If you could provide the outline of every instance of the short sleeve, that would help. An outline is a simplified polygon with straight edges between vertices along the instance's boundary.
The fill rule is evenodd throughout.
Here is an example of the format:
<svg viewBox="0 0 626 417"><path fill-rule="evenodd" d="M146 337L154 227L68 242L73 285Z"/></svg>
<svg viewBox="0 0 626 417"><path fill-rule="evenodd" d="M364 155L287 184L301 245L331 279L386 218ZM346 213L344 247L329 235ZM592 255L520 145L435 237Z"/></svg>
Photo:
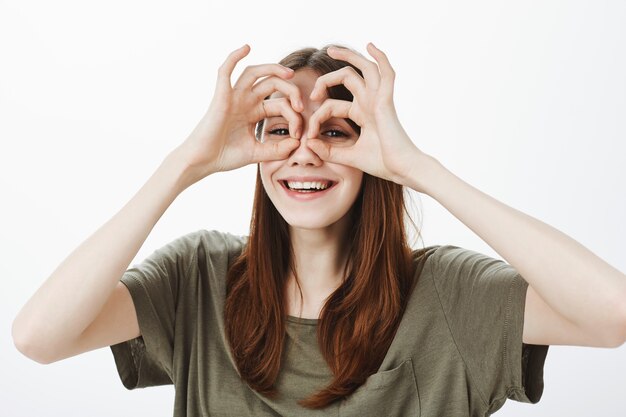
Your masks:
<svg viewBox="0 0 626 417"><path fill-rule="evenodd" d="M155 251L140 263L126 270L120 281L128 288L134 304L141 335L134 339L110 346L120 378L127 389L142 388L152 386L173 384L172 370L174 347L174 329L179 291L188 275L189 268L196 259L197 249L201 239L201 230L178 238Z"/></svg>
<svg viewBox="0 0 626 417"><path fill-rule="evenodd" d="M438 247L434 255L434 272L435 286L453 338L464 361L473 384L488 406L490 414L501 408L507 398L522 402L537 403L543 394L543 368L549 346L522 343L525 301L528 284L514 268L505 262L474 251L450 245Z"/></svg>

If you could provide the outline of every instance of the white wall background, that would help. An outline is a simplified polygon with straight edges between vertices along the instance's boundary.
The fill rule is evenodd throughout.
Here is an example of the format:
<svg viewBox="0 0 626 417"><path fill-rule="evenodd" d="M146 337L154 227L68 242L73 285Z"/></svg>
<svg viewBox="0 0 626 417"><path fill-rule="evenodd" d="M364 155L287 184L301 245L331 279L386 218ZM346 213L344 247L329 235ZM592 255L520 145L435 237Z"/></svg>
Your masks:
<svg viewBox="0 0 626 417"><path fill-rule="evenodd" d="M234 73L236 78L246 65L276 61L295 48L339 42L364 52L368 40L385 50L397 72L396 107L407 132L421 149L435 156L454 173L486 193L565 232L621 271L625 271L626 151L626 3L619 1L428 1L409 2L319 1L309 2L111 1L105 2L0 0L0 274L3 284L0 299L1 414L8 416L171 416L174 396L173 386L127 391L120 382L108 347L45 366L25 358L14 348L10 334L11 322L21 307L66 256L120 209L132 197L170 151L187 137L210 103L217 68L229 52L248 42L253 48ZM626 345L616 349L552 346L546 362L544 396L536 406L508 401L498 416L626 416ZM256 167L216 174L185 190L158 222L133 263L182 234L204 228L247 234ZM499 257L494 251L432 198L421 195L424 244L454 244Z"/></svg>

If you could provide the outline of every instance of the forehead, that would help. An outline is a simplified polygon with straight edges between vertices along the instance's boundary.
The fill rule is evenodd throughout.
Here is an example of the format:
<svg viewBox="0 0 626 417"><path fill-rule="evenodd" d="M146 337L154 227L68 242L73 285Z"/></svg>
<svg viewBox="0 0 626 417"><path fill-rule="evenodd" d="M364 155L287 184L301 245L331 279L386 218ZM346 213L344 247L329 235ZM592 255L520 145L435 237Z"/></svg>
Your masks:
<svg viewBox="0 0 626 417"><path fill-rule="evenodd" d="M303 100L307 100L309 95L312 90L319 75L318 73L313 70L309 68L303 68L296 70L292 78L287 80L287 81L296 85L300 89L302 96ZM278 91L272 93L270 97L273 98L278 98L286 96L282 92Z"/></svg>

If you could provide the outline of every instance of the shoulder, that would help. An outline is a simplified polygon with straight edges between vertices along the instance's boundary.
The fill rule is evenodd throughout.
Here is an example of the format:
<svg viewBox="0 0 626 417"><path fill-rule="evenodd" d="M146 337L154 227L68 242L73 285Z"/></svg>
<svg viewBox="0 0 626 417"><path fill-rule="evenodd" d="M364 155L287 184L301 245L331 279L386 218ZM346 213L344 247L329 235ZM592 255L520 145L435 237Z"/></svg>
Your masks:
<svg viewBox="0 0 626 417"><path fill-rule="evenodd" d="M411 254L411 259L417 275L420 275L425 265L429 263L429 268L432 268L432 264L436 257L440 257L442 253L441 248L445 247L441 245L432 245L420 248L416 248L412 249ZM449 245L445 245L448 246L452 247Z"/></svg>
<svg viewBox="0 0 626 417"><path fill-rule="evenodd" d="M450 244L436 245L413 251L414 262L418 273L426 272L433 280L437 286L463 286L490 285L498 281L505 285L518 275L516 270L503 260L495 258L477 251Z"/></svg>
<svg viewBox="0 0 626 417"><path fill-rule="evenodd" d="M201 243L205 244L207 248L214 250L221 249L228 249L239 248L243 246L248 242L248 235L240 235L212 229L211 230L201 229L187 235L197 240Z"/></svg>
<svg viewBox="0 0 626 417"><path fill-rule="evenodd" d="M155 256L165 256L187 257L206 256L210 258L226 255L230 258L239 254L247 242L249 236L244 236L216 230L199 229L195 231L187 233L178 237L156 251Z"/></svg>
<svg viewBox="0 0 626 417"><path fill-rule="evenodd" d="M420 248L413 248L411 252L412 259L415 261L424 261L429 258L437 252L442 245L433 245Z"/></svg>
<svg viewBox="0 0 626 417"><path fill-rule="evenodd" d="M233 234L225 231L200 229L189 234L189 238L195 242L199 255L203 254L210 258L223 257L230 261L240 255L248 241L248 235L243 235Z"/></svg>
<svg viewBox="0 0 626 417"><path fill-rule="evenodd" d="M460 269L477 270L476 272L488 270L498 270L504 268L511 267L504 261L474 250L461 247L454 245L447 244L434 246L432 252L432 261L433 265L439 272L456 270Z"/></svg>
<svg viewBox="0 0 626 417"><path fill-rule="evenodd" d="M433 256L437 259L441 259L442 256L452 257L460 255L479 254L479 253L472 250L449 244L437 244L415 249L412 249L412 254L415 260L422 257L427 258Z"/></svg>

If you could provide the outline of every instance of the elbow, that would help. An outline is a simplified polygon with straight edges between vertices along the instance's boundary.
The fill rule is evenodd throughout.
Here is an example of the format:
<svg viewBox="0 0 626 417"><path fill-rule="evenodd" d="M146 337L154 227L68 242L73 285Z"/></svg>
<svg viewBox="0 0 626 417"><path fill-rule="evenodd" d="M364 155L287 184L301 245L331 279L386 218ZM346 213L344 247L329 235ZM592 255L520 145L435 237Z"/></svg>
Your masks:
<svg viewBox="0 0 626 417"><path fill-rule="evenodd" d="M626 342L626 296L622 298L618 304L620 307L618 313L617 330L613 332L612 337L606 347L617 348L623 346Z"/></svg>
<svg viewBox="0 0 626 417"><path fill-rule="evenodd" d="M30 359L38 363L46 365L51 363L53 361L50 361L38 354L35 348L35 344L32 343L31 339L27 337L22 333L17 330L14 321L12 326L11 333L13 341L15 347L21 354Z"/></svg>
<svg viewBox="0 0 626 417"><path fill-rule="evenodd" d="M46 360L41 357L34 354L32 349L29 344L14 339L14 344L16 348L21 354L30 359L40 364L46 365L52 363Z"/></svg>
<svg viewBox="0 0 626 417"><path fill-rule="evenodd" d="M626 343L626 295L622 298L621 307L621 331L619 335L618 343L616 347L620 347Z"/></svg>

